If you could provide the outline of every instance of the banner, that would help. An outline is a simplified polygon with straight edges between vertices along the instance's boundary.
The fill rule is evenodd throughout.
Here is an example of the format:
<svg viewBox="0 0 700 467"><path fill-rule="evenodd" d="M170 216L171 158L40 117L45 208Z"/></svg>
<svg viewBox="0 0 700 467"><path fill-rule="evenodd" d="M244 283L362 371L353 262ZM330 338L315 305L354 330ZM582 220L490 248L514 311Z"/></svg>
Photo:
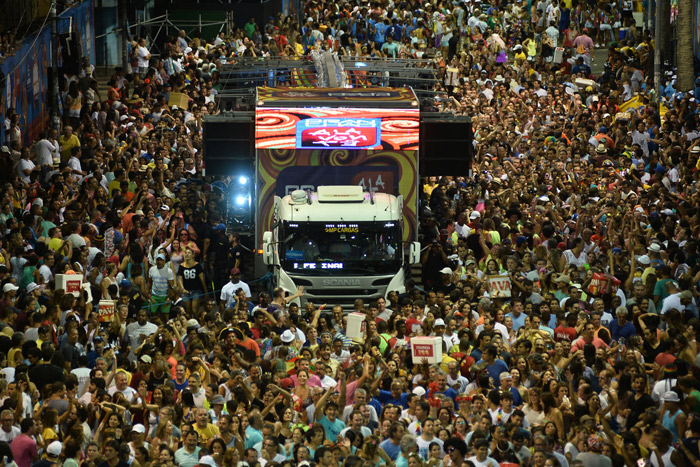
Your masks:
<svg viewBox="0 0 700 467"><path fill-rule="evenodd" d="M599 296L605 293L607 289L608 283L608 276L604 275L605 274L594 273L590 283L588 291L595 296ZM612 284L610 291L611 294L616 294L619 287L622 283L618 279L613 276Z"/></svg>
<svg viewBox="0 0 700 467"><path fill-rule="evenodd" d="M116 311L116 305L115 301L111 300L100 300L98 310L98 321L101 323L112 322L113 318Z"/></svg>
<svg viewBox="0 0 700 467"><path fill-rule="evenodd" d="M511 290L512 286L510 278L508 275L496 275L494 276L488 276L488 287L489 293L492 298L511 298Z"/></svg>
<svg viewBox="0 0 700 467"><path fill-rule="evenodd" d="M52 65L51 25L48 17L42 28L25 39L21 47L10 56L5 57L0 66L0 71L5 75L5 82L0 91L0 121L4 121L7 109L11 107L15 109L20 118L19 122L21 127L24 145L28 145L37 140L40 133L48 126L50 114L48 99L49 83L47 71ZM57 22L59 34L67 34L70 30L78 33L80 55L89 58L91 64L95 64L93 0L87 0L63 12ZM0 125L0 144L7 144L4 125ZM62 66L62 49L59 48L59 67Z"/></svg>

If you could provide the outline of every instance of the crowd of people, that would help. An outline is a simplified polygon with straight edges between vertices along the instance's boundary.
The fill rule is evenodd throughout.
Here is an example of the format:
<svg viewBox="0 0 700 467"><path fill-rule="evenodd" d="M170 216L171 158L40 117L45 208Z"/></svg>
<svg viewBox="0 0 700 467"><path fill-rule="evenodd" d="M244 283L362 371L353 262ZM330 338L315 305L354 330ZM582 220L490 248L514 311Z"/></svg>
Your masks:
<svg viewBox="0 0 700 467"><path fill-rule="evenodd" d="M27 145L15 111L9 109L5 123L7 142L0 150L1 207L0 212L0 455L5 465L89 467L350 466L670 466L700 466L699 252L700 217L697 172L700 168L697 93L679 93L670 74L656 97L648 72L654 52L643 24L634 24L635 2L518 1L513 3L445 2L307 2L302 25L280 14L207 40L182 33L162 44L157 58L144 38L132 41L132 69L115 69L103 101L89 62L62 84L63 125ZM429 109L472 116L476 147L470 177L429 177L421 186L422 281L373 301L356 300L355 311L366 315L363 339L347 337L347 311L334 304L314 304L304 299L304 290L251 293L250 260L236 235L227 232L225 183L204 174L202 119L218 112L219 70L239 57L305 56L313 48L335 49L339 54L433 58L442 76ZM413 356L413 337L432 337L434 361ZM601 74L591 72L596 46L608 48ZM187 106L168 106L171 91L188 95ZM619 105L635 96L640 105L621 113Z"/></svg>

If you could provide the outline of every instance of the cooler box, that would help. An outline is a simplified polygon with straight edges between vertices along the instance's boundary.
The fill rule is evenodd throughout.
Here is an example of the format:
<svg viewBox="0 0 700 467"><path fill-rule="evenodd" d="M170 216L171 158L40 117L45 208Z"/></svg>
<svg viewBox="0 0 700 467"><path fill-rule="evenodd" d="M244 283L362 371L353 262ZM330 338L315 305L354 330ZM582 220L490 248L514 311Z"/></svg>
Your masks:
<svg viewBox="0 0 700 467"><path fill-rule="evenodd" d="M358 339L363 340L365 332L365 325L366 315L362 313L349 313L347 318L346 337L353 339Z"/></svg>
<svg viewBox="0 0 700 467"><path fill-rule="evenodd" d="M76 298L80 297L82 283L83 281L83 275L77 274L57 274L55 277L55 289L61 289L68 293L72 293Z"/></svg>
<svg viewBox="0 0 700 467"><path fill-rule="evenodd" d="M421 364L425 358L429 364L442 363L442 337L420 337L412 337L410 340L413 364Z"/></svg>

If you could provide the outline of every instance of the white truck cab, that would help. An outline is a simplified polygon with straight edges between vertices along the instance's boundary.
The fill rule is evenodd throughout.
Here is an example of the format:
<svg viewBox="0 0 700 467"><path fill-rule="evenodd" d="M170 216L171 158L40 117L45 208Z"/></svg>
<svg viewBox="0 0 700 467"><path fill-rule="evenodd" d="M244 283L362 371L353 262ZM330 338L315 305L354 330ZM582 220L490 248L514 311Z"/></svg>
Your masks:
<svg viewBox="0 0 700 467"><path fill-rule="evenodd" d="M403 243L403 197L382 193L364 192L361 186L319 186L316 192L297 190L282 198L275 196L273 230L263 234L263 257L265 264L272 266L277 285L290 293L296 292L298 286L304 286L304 298L317 304L339 305L350 309L357 298L362 298L367 302L386 296L389 291L404 292L404 269L405 259ZM416 264L420 259L420 242L410 242L408 264Z"/></svg>

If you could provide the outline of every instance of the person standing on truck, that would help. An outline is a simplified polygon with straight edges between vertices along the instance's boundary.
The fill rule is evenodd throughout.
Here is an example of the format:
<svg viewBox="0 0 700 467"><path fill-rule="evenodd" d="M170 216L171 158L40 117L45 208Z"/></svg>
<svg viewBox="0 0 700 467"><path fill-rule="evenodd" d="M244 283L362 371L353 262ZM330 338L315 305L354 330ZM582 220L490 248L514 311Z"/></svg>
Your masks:
<svg viewBox="0 0 700 467"><path fill-rule="evenodd" d="M210 261L212 274L212 278L214 283L214 291L222 290L231 267L235 267L233 266L229 256L232 248L230 240L226 235L226 228L224 224L218 224L212 228L212 239L210 245Z"/></svg>

